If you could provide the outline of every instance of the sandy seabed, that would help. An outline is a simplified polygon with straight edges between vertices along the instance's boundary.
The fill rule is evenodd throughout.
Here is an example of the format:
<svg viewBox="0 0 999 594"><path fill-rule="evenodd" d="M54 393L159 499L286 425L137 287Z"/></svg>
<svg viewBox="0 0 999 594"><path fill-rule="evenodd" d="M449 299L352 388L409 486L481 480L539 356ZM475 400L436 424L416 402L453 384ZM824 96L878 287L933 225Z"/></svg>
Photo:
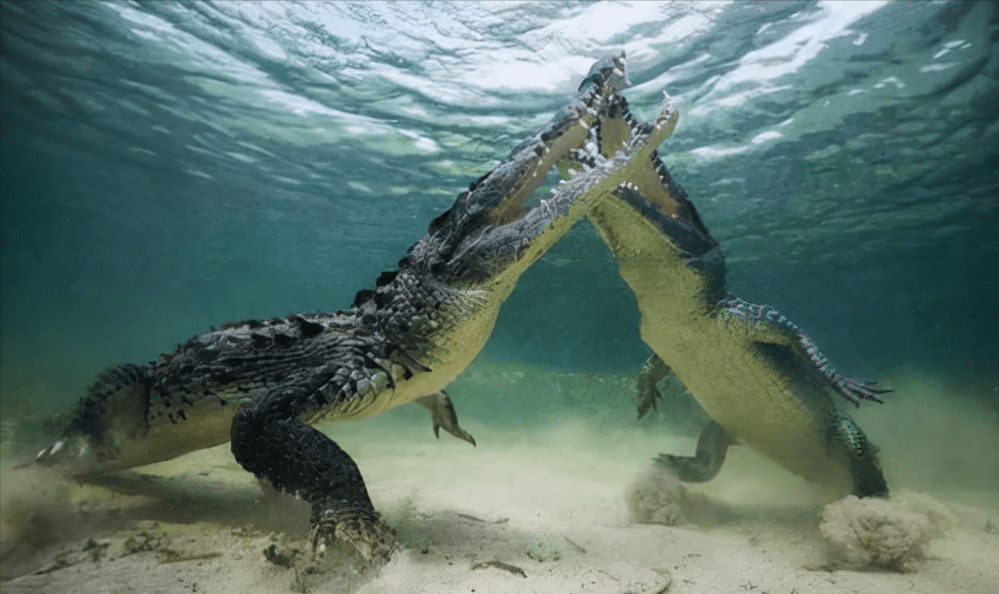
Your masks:
<svg viewBox="0 0 999 594"><path fill-rule="evenodd" d="M2 474L2 593L100 594L189 592L502 593L757 593L761 594L864 593L997 593L999 585L999 495L991 490L919 490L904 469L920 456L911 443L884 444L886 473L894 489L892 500L873 503L832 495L787 473L743 446L733 448L720 475L708 484L683 486L651 468L650 458L663 451L692 452L693 440L664 436L662 429L602 422L594 418L553 418L538 426L494 427L472 422L463 424L478 440L478 448L444 435L435 441L426 411L407 411L361 422L322 426L359 464L376 507L396 530L403 548L385 567L372 568L352 551L336 545L317 564L310 561L306 539L309 510L304 503L285 496L268 497L222 446L80 486L35 468L13 470L5 459ZM988 447L993 437L987 429L963 447ZM899 424L887 424L874 437L891 442Z"/></svg>

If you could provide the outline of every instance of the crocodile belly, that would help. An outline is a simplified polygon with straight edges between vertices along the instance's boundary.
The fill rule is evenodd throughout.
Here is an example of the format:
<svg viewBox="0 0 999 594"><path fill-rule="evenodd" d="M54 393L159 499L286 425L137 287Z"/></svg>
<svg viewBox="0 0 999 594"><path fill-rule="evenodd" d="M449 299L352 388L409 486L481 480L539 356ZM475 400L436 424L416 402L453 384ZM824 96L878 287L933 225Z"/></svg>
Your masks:
<svg viewBox="0 0 999 594"><path fill-rule="evenodd" d="M848 460L835 448L831 448L826 427L828 421L826 408L820 404L829 397L814 386L796 384L780 369L775 369L757 355L745 337L716 320L706 318L697 341L674 341L686 345L689 353L704 353L699 355L679 357L672 349L663 349L673 357L663 359L673 366L674 371L708 415L740 441L792 472L808 480L848 492L852 484Z"/></svg>

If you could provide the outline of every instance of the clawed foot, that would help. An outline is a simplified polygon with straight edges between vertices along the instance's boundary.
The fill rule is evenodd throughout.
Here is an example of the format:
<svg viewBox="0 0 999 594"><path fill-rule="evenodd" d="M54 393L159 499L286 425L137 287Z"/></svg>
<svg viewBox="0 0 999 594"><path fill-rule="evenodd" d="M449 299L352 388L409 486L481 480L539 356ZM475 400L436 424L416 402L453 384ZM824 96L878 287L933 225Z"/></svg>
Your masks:
<svg viewBox="0 0 999 594"><path fill-rule="evenodd" d="M661 454L654 460L656 464L667 469L680 480L686 482L705 482L711 480L719 471L725 459L728 447L736 442L733 436L714 421L710 421L702 430L698 439L695 456L678 456L667 454Z"/></svg>
<svg viewBox="0 0 999 594"><path fill-rule="evenodd" d="M313 527L309 534L314 560L321 558L330 544L335 541L340 541L356 549L366 560L381 563L387 562L393 553L400 548L394 530L382 520L377 512L357 509L339 510L327 509L313 517Z"/></svg>
<svg viewBox="0 0 999 594"><path fill-rule="evenodd" d="M836 391L857 406L860 405L861 400L867 400L879 403L884 403L877 395L889 393L893 391L892 389L882 388L878 386L876 381L872 380L848 378L838 376L838 381L833 383Z"/></svg>
<svg viewBox="0 0 999 594"><path fill-rule="evenodd" d="M706 482L717 474L720 465L714 465L709 461L693 457L662 454L652 460L658 466L665 469L679 480L683 482L701 483Z"/></svg>
<svg viewBox="0 0 999 594"><path fill-rule="evenodd" d="M638 386L638 397L637 404L638 418L641 419L650 409L658 411L657 401L662 400L662 394L654 384L651 385L640 376Z"/></svg>
<svg viewBox="0 0 999 594"><path fill-rule="evenodd" d="M419 398L419 403L431 410L432 414L433 430L435 435L438 439L441 428L454 436L476 446L476 441L470 434L461 428L452 402L447 394L442 390L435 393Z"/></svg>
<svg viewBox="0 0 999 594"><path fill-rule="evenodd" d="M654 464L664 469L678 478L683 474L684 469L692 464L695 458L691 457L680 456L662 453L653 459Z"/></svg>

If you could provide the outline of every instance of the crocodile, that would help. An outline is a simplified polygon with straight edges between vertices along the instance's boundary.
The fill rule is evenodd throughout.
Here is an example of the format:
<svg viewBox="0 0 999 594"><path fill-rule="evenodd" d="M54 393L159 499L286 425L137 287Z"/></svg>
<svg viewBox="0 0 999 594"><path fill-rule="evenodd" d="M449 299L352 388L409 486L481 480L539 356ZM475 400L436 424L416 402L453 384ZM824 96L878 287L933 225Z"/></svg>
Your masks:
<svg viewBox="0 0 999 594"><path fill-rule="evenodd" d="M503 161L460 193L452 206L430 223L427 235L410 247L395 269L381 274L372 288L358 292L350 309L331 313L300 313L281 318L230 323L191 338L151 363L115 366L99 374L72 413L59 438L36 455L34 463L59 466L65 474L83 479L173 458L188 452L228 443L235 460L264 484L306 500L312 507L310 539L314 554L321 554L332 541L344 542L369 560L387 560L399 546L394 532L374 508L357 465L333 440L312 426L318 422L364 418L416 400L433 410L435 434L440 427L474 443L460 427L445 388L473 361L490 334L502 304L514 288L521 274L587 213L592 201L607 196L622 180L624 167L637 150L588 166L554 187L549 199L529 202L561 162L587 155L591 127L626 80L624 54L597 61L573 97L541 131L517 145ZM644 148L661 130L652 124L632 145Z"/></svg>
<svg viewBox="0 0 999 594"><path fill-rule="evenodd" d="M699 435L694 457L663 454L655 461L686 482L704 482L714 477L722 467L729 445L741 441L800 477L860 496L888 496L888 489L873 445L840 405L836 394L858 406L862 400L881 401L877 396L890 391L871 381L841 377L813 343L798 327L772 307L752 304L728 293L725 287L725 261L720 245L711 235L684 190L673 179L654 150L649 159L633 161L628 178L614 190L612 199L596 202L588 217L618 261L620 274L633 292L641 312L640 335L653 352L639 376L639 417L655 405L659 395L655 382L673 373L711 419ZM637 122L623 96L615 95L591 132L600 154L607 157L624 147L648 125ZM664 111L677 115L664 92Z"/></svg>

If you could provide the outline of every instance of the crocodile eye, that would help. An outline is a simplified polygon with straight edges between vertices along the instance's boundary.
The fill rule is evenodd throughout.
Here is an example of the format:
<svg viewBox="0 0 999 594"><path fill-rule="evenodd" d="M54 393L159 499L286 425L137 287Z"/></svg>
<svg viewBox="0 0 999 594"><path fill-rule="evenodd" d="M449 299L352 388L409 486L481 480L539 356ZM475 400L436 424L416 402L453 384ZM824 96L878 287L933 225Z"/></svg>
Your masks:
<svg viewBox="0 0 999 594"><path fill-rule="evenodd" d="M294 320L298 326L302 336L308 338L316 336L322 333L326 329L322 324L310 321L301 316L294 316Z"/></svg>
<svg viewBox="0 0 999 594"><path fill-rule="evenodd" d="M380 287L386 285L390 283L397 277L398 271L387 271L381 273L377 279L375 283L376 287Z"/></svg>

